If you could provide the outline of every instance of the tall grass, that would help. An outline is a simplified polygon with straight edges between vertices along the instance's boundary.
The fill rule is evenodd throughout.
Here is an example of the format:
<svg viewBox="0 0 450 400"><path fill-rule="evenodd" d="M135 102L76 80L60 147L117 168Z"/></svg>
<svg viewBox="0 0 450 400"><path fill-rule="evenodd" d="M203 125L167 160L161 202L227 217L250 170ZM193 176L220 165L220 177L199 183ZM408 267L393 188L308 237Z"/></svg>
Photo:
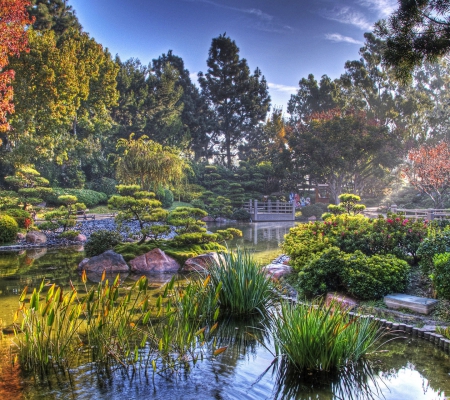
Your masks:
<svg viewBox="0 0 450 400"><path fill-rule="evenodd" d="M130 287L123 288L118 275L111 284L104 274L99 284L88 289L86 275L83 271L82 279L87 293L81 296L72 284L69 293L63 293L63 289L52 284L44 297L43 290L46 286L43 281L39 289L34 289L28 301L26 287L20 298L20 306L15 316L15 332L21 367L44 375L51 368L57 366L67 370L87 360L102 368L120 367L136 371L142 368L156 372L163 370L171 370L185 366L203 356L208 336L217 328L217 324L208 327L217 320L219 311L217 305L220 287L213 292L208 289L209 278L193 282L185 288L175 287L175 279L170 281L155 303L147 292L148 282L147 277L142 277ZM213 354L219 354L224 349L216 349L214 345L209 349Z"/></svg>
<svg viewBox="0 0 450 400"><path fill-rule="evenodd" d="M349 316L348 311L342 308L336 303L325 305L319 303L308 305L302 304L294 305L283 301L278 311L273 314L270 319L273 331L276 353L286 358L290 364L301 370L307 369L321 371L329 371L357 361L363 357L367 352L379 339L381 335L376 324L365 318L356 319Z"/></svg>
<svg viewBox="0 0 450 400"><path fill-rule="evenodd" d="M258 312L264 314L268 308L272 305L274 298L273 284L271 280L262 269L260 264L255 261L249 252L245 250L238 249L233 252L224 253L219 257L219 261L214 262L209 268L212 283L214 287L222 285L219 296L219 303L222 310L227 314L237 316L247 315Z"/></svg>

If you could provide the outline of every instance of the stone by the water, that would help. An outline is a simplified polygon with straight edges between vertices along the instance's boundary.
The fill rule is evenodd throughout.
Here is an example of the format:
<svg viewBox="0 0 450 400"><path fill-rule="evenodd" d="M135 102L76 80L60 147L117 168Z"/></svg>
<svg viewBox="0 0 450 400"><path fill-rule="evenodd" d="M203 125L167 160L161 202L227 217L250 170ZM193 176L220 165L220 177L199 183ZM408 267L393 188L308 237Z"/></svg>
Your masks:
<svg viewBox="0 0 450 400"><path fill-rule="evenodd" d="M424 314L429 314L435 307L438 302L437 300L428 298L414 296L406 294L390 294L384 297L384 302L387 307L395 309L406 308L419 313Z"/></svg>
<svg viewBox="0 0 450 400"><path fill-rule="evenodd" d="M90 272L94 273L101 274L105 271L111 274L116 274L120 272L129 272L130 268L125 261L122 255L118 254L111 250L109 250L99 255L85 259L81 261L78 267L79 270L86 270L86 272Z"/></svg>
<svg viewBox="0 0 450 400"><path fill-rule="evenodd" d="M177 261L165 254L162 250L158 249L154 249L147 253L137 257L129 262L132 272L147 273L170 273L179 272L180 266Z"/></svg>

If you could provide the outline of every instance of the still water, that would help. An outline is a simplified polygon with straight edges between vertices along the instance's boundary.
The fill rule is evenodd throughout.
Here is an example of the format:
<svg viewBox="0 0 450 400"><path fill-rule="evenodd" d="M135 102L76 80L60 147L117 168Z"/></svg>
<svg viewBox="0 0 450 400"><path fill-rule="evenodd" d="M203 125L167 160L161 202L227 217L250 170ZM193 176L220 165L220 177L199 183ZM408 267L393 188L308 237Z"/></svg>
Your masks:
<svg viewBox="0 0 450 400"><path fill-rule="evenodd" d="M197 363L188 373L182 372L166 376L147 377L143 374L133 377L117 372L107 375L97 373L92 365L85 365L71 371L72 382L61 377L38 383L31 377L23 375L17 366L12 367L9 362L9 347L13 338L7 335L0 343L0 399L164 399L385 399L389 400L412 399L447 399L446 394L450 394L450 356L421 339L413 339L408 336L394 339L367 357L367 362L352 370L328 376L288 374L281 363L274 362L273 349L270 333L254 329L258 320L241 322L231 321L222 322L222 328L218 333L220 341L229 346L228 350L216 358ZM0 318L5 326L10 325L18 303L18 297L24 286L36 287L44 278L66 287L70 280L76 285L81 282L75 268L84 255L79 247L62 251L50 250L29 250L19 253L0 253ZM243 230L244 236L229 244L232 249L236 245L250 249L261 262L269 262L281 252L278 247L292 224L259 224L237 227ZM157 293L169 277L150 279L151 289ZM136 278L131 275L124 280L129 283ZM212 231L225 226L208 227Z"/></svg>

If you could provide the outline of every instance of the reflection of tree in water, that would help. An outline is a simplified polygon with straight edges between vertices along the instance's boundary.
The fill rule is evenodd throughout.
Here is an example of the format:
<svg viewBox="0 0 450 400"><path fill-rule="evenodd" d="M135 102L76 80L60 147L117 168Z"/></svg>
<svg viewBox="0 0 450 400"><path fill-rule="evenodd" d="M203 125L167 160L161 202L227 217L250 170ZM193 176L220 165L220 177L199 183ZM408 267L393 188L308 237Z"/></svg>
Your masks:
<svg viewBox="0 0 450 400"><path fill-rule="evenodd" d="M296 400L317 398L324 399L341 399L348 400L377 399L382 398L380 385L369 363L365 362L360 362L354 365L350 365L336 372L318 372L300 371L291 365L283 358L274 360L273 364L266 370L265 374L271 371L275 381L272 397L274 399L298 399Z"/></svg>
<svg viewBox="0 0 450 400"><path fill-rule="evenodd" d="M416 370L422 375L424 391L429 388L438 393L444 391L450 393L450 382L448 373L450 366L450 356L441 349L422 339L413 338L408 335L399 335L397 340L388 342L381 347L382 351L373 354L369 354L368 358L371 362L375 371L386 383L389 387L389 381L397 378L398 374L401 369Z"/></svg>

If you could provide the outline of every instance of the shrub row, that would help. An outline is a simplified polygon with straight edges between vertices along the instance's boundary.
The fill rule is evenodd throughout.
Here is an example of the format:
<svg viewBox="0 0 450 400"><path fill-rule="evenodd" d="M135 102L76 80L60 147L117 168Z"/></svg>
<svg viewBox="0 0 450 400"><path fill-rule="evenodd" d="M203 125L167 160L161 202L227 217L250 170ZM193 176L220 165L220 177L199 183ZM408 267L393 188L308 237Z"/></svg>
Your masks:
<svg viewBox="0 0 450 400"><path fill-rule="evenodd" d="M60 205L62 204L58 199L59 196L66 195L71 195L76 196L79 203L85 203L86 207L91 208L99 204L106 203L108 197L105 193L99 192L93 190L85 189L73 189L53 188L53 193L45 198L46 202L52 205Z"/></svg>

